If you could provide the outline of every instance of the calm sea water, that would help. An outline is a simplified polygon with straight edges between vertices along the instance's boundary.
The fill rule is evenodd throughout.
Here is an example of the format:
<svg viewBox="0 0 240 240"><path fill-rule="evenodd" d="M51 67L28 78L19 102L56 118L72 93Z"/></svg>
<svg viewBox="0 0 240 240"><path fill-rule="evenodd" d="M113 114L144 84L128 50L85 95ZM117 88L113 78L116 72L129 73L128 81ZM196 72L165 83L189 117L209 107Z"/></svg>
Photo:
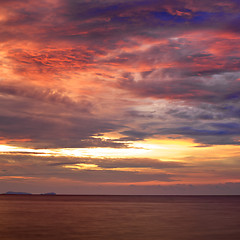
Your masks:
<svg viewBox="0 0 240 240"><path fill-rule="evenodd" d="M236 240L240 239L240 196L12 196L0 195L0 240L7 240L96 240L159 240Z"/></svg>

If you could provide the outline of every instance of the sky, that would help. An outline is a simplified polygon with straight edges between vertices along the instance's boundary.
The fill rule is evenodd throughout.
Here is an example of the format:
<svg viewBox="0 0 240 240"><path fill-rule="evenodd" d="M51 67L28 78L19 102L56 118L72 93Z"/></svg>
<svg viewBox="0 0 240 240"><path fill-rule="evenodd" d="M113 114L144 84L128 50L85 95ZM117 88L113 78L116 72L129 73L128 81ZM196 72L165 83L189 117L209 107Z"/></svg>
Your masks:
<svg viewBox="0 0 240 240"><path fill-rule="evenodd" d="M0 0L0 192L19 191L38 193L53 191L60 194L240 194L240 26L240 2L236 0L125 0L44 0L40 1L22 0Z"/></svg>

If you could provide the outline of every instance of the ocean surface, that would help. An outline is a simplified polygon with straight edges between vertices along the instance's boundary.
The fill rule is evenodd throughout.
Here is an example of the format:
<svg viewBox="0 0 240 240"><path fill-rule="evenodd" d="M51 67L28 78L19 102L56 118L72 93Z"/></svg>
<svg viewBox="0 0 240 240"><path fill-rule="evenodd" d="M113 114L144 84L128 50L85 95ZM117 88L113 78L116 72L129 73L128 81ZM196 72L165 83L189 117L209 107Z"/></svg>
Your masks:
<svg viewBox="0 0 240 240"><path fill-rule="evenodd" d="M0 240L7 240L99 240L189 240L240 240L240 196L93 196L63 196L11 195L0 195Z"/></svg>

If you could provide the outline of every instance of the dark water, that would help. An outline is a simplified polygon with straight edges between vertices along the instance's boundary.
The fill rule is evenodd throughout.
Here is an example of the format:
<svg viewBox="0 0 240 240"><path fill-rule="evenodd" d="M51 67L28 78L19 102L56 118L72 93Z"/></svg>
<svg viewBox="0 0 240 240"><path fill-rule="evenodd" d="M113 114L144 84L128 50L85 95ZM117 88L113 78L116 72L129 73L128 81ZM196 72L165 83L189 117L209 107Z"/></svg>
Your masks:
<svg viewBox="0 0 240 240"><path fill-rule="evenodd" d="M97 239L106 240L110 239L117 240L221 240L236 240L240 239L240 196L12 196L0 195L0 239L3 240L70 240L77 239L90 240Z"/></svg>

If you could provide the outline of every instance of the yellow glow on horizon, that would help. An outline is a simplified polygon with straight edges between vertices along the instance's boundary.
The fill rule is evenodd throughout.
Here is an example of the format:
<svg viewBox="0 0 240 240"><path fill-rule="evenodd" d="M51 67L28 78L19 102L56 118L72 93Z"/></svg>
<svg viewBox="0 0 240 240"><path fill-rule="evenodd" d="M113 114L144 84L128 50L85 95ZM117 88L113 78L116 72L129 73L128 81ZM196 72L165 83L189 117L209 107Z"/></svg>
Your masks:
<svg viewBox="0 0 240 240"><path fill-rule="evenodd" d="M14 151L18 151L19 149L19 148L11 146L5 145L0 145L0 152L5 152Z"/></svg>
<svg viewBox="0 0 240 240"><path fill-rule="evenodd" d="M90 170L97 169L98 167L98 165L94 164L89 164L79 163L81 164L66 165L65 164L64 168L77 169L84 170L82 169L86 170Z"/></svg>
<svg viewBox="0 0 240 240"><path fill-rule="evenodd" d="M140 156L145 155L150 151L149 149L129 148L79 148L71 149L68 148L64 149L55 149L55 150L59 155L63 155L75 157L84 157L103 158L117 158L136 157L142 157Z"/></svg>
<svg viewBox="0 0 240 240"><path fill-rule="evenodd" d="M0 179L4 180L5 179L36 179L36 177L32 177L22 176L0 176Z"/></svg>
<svg viewBox="0 0 240 240"><path fill-rule="evenodd" d="M109 170L113 171L136 172L147 174L171 174L178 177L172 177L177 180L173 183L192 184L217 183L232 182L240 182L239 178L234 177L238 172L238 165L235 164L240 153L240 146L230 145L219 146L219 145L203 147L199 144L195 143L190 139L169 139L147 139L143 141L132 142L129 148L84 148L40 149L36 149L24 148L6 145L0 145L0 154L23 154L39 156L49 157L52 162L51 157L68 157L79 158L79 163L65 164L60 167L73 171L82 171L86 170L101 171ZM120 164L118 168L117 164L107 168L101 165L105 160L119 162L133 159L137 161L138 157L140 161L149 161L149 165L138 167L125 166ZM158 159L160 162L165 161L186 164L187 167L180 168L170 167L156 168L151 166L151 159ZM164 180L143 182L134 184L165 184ZM27 177L21 176L16 176L4 176L0 179L8 179L12 180L20 178L27 179ZM227 166L233 177L225 176L221 174ZM89 163L84 157L90 159ZM108 184L116 184L115 182ZM129 182L125 184L131 184Z"/></svg>
<svg viewBox="0 0 240 240"><path fill-rule="evenodd" d="M54 153L51 150L47 149L34 149L18 147L13 146L9 145L0 145L0 152L3 153L34 153L32 154L37 153L39 155L48 155Z"/></svg>
<svg viewBox="0 0 240 240"><path fill-rule="evenodd" d="M138 148L142 148L148 150L148 154L143 156L144 157L154 158L158 159L169 161L173 160L177 158L181 158L185 157L190 150L199 145L199 144L194 143L192 139L171 139L166 138L162 139L146 139L146 140L133 143L132 146Z"/></svg>
<svg viewBox="0 0 240 240"><path fill-rule="evenodd" d="M158 159L162 161L180 161L189 162L196 161L196 159L201 159L201 161L205 161L217 159L221 159L239 155L240 151L240 147L233 145L215 146L211 146L201 147L201 145L193 142L193 140L189 139L147 139L143 141L129 142L129 148L70 148L48 149L43 149L23 148L4 144L0 144L0 152L5 154L12 153L20 153L36 154L44 156L56 156L76 157L99 158L151 158Z"/></svg>

